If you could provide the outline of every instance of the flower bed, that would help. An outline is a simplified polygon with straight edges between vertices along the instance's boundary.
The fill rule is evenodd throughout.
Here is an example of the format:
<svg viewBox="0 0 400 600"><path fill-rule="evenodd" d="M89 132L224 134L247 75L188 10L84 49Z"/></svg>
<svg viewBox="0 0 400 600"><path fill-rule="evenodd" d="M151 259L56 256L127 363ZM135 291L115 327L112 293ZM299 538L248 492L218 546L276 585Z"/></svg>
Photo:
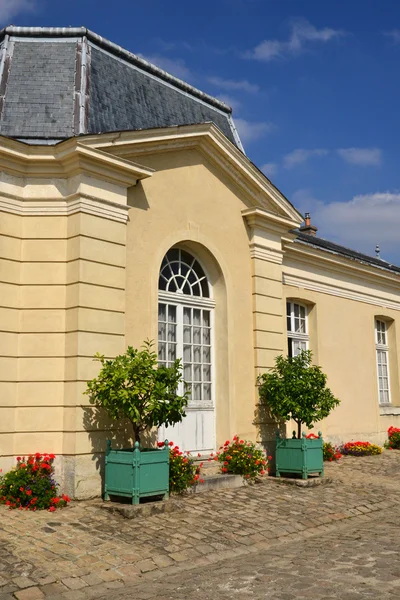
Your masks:
<svg viewBox="0 0 400 600"><path fill-rule="evenodd" d="M388 428L388 440L389 441L385 442L385 447L391 450L396 449L400 449L400 428L396 428L392 426Z"/></svg>
<svg viewBox="0 0 400 600"><path fill-rule="evenodd" d="M382 453L382 448L376 445L369 442L355 441L357 442L349 442L344 444L340 447L340 451L343 455L362 456L377 455Z"/></svg>
<svg viewBox="0 0 400 600"><path fill-rule="evenodd" d="M17 466L0 478L0 503L6 504L10 509L29 510L42 510L46 509L53 513L58 508L66 506L70 499L66 494L59 496L57 491L58 485L54 479L54 470L53 463L55 458L55 454L39 453L26 457L17 457Z"/></svg>
<svg viewBox="0 0 400 600"><path fill-rule="evenodd" d="M264 451L257 448L253 442L242 440L236 434L231 441L227 440L224 445L220 447L220 450L214 460L218 460L221 464L221 472L226 473L242 475L246 479L253 480L267 472L268 462Z"/></svg>

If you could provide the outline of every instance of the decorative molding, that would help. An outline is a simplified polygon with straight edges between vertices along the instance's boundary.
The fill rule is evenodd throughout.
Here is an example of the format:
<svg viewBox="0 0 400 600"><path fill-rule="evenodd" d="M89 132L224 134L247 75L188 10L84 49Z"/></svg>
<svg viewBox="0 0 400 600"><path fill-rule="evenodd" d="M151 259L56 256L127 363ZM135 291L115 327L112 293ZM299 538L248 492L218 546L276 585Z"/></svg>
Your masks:
<svg viewBox="0 0 400 600"><path fill-rule="evenodd" d="M198 307L199 306L212 309L215 308L215 301L211 299L202 297L195 296L191 296L184 294L180 294L169 292L162 291L158 291L158 297L159 301L164 302L176 304L185 304Z"/></svg>
<svg viewBox="0 0 400 600"><path fill-rule="evenodd" d="M398 302L387 299L383 297L374 296L337 286L316 281L311 281L305 278L288 274L284 272L283 275L283 284L299 288L307 289L313 291L340 297L381 307L396 310L400 310L400 299Z"/></svg>
<svg viewBox="0 0 400 600"><path fill-rule="evenodd" d="M29 200L21 200L4 194L0 199L0 211L23 216L42 216L46 217L53 216L69 216L80 212L107 219L124 223L128 222L128 214L129 206L119 204L104 200L100 200L85 194L73 194L63 199Z"/></svg>
<svg viewBox="0 0 400 600"><path fill-rule="evenodd" d="M279 251L278 250L255 243L251 243L250 246L250 257L254 259L258 259L278 264L282 264L283 258L283 252Z"/></svg>
<svg viewBox="0 0 400 600"><path fill-rule="evenodd" d="M400 407L398 406L394 406L388 405L386 406L380 405L379 409L380 411L380 416L400 416Z"/></svg>

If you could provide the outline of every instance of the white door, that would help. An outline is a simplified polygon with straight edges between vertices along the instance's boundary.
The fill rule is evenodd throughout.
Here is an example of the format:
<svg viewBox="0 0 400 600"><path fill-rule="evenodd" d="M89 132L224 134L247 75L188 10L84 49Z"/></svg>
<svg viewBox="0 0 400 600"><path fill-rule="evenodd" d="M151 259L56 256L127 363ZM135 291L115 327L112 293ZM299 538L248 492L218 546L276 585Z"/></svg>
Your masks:
<svg viewBox="0 0 400 600"><path fill-rule="evenodd" d="M210 298L210 289L205 273L197 260L187 252L174 247L165 255L160 271L158 317L158 354L159 364L170 365L177 358L182 358L183 374L186 387L190 393L186 416L181 423L167 427L161 427L159 431L159 441L169 439L182 450L201 452L207 452L215 449L215 411L213 378L214 374L212 341L213 323L213 302Z"/></svg>

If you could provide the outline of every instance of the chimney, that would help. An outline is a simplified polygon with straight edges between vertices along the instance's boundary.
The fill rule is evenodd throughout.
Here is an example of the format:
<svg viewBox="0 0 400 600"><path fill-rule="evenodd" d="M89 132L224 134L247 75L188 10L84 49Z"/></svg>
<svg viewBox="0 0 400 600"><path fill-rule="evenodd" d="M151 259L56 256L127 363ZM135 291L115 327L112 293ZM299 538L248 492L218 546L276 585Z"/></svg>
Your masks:
<svg viewBox="0 0 400 600"><path fill-rule="evenodd" d="M317 226L311 225L311 220L310 213L306 212L308 213L305 213L305 224L300 227L299 230L301 233L305 233L309 235L316 236L316 233L318 230Z"/></svg>

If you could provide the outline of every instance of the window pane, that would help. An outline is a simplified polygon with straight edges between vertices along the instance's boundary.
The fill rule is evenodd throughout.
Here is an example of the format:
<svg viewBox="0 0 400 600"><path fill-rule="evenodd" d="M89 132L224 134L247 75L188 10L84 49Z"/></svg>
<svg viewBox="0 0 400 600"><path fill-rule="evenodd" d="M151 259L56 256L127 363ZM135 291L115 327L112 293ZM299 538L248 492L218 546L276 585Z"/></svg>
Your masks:
<svg viewBox="0 0 400 600"><path fill-rule="evenodd" d="M193 381L198 381L196 382L202 381L201 372L201 365L199 364L194 364L193 367Z"/></svg>
<svg viewBox="0 0 400 600"><path fill-rule="evenodd" d="M201 400L201 383L197 383L192 385L192 399L196 401L197 400Z"/></svg>
<svg viewBox="0 0 400 600"><path fill-rule="evenodd" d="M187 382L191 382L192 380L192 369L191 364L184 364L183 371L183 376L185 381Z"/></svg>
<svg viewBox="0 0 400 600"><path fill-rule="evenodd" d="M168 318L169 322L176 323L176 306L170 305L168 307Z"/></svg>
<svg viewBox="0 0 400 600"><path fill-rule="evenodd" d="M203 384L203 400L207 400L207 401L211 400L211 384Z"/></svg>
<svg viewBox="0 0 400 600"><path fill-rule="evenodd" d="M192 328L189 326L184 326L183 329L183 339L184 343L191 343L192 339L191 338L191 334Z"/></svg>
<svg viewBox="0 0 400 600"><path fill-rule="evenodd" d="M211 361L211 351L210 347L204 346L203 349L203 363L210 363Z"/></svg>
<svg viewBox="0 0 400 600"><path fill-rule="evenodd" d="M173 342L177 341L176 340L176 325L168 325L168 341Z"/></svg>
<svg viewBox="0 0 400 600"><path fill-rule="evenodd" d="M200 309L193 309L193 324L197 326L200 326L201 324L201 313Z"/></svg>
<svg viewBox="0 0 400 600"><path fill-rule="evenodd" d="M291 325L291 319L289 315L287 318L287 331L291 332L290 331L292 330Z"/></svg>
<svg viewBox="0 0 400 600"><path fill-rule="evenodd" d="M191 324L191 309L186 307L185 306L183 313L183 320L184 324Z"/></svg>
<svg viewBox="0 0 400 600"><path fill-rule="evenodd" d="M165 341L166 337L166 324L164 323L159 323L158 326L158 339L161 341Z"/></svg>
<svg viewBox="0 0 400 600"><path fill-rule="evenodd" d="M298 304L294 304L294 314L295 318L299 318L300 315L299 306Z"/></svg>
<svg viewBox="0 0 400 600"><path fill-rule="evenodd" d="M160 303L158 306L158 319L162 321L166 321L166 305Z"/></svg>
<svg viewBox="0 0 400 600"><path fill-rule="evenodd" d="M211 366L209 365L203 365L203 381L211 381Z"/></svg>
<svg viewBox="0 0 400 600"><path fill-rule="evenodd" d="M201 346L193 346L193 362L201 363Z"/></svg>
<svg viewBox="0 0 400 600"><path fill-rule="evenodd" d="M158 348L158 360L161 361L165 361L166 359L166 344L164 343L159 343Z"/></svg>
<svg viewBox="0 0 400 600"><path fill-rule="evenodd" d="M176 345L174 344L168 344L168 361L171 362L176 360Z"/></svg>
<svg viewBox="0 0 400 600"><path fill-rule="evenodd" d="M210 329L208 328L203 328L203 344L208 345L210 345L211 336L210 335Z"/></svg>
<svg viewBox="0 0 400 600"><path fill-rule="evenodd" d="M193 343L196 344L200 344L201 342L201 328L199 327L194 327L193 330Z"/></svg>
<svg viewBox="0 0 400 600"><path fill-rule="evenodd" d="M187 363L191 362L192 358L192 351L191 346L185 345L184 344L183 353L183 360L186 364Z"/></svg>
<svg viewBox="0 0 400 600"><path fill-rule="evenodd" d="M208 311L203 310L203 321L202 325L208 327L210 327L210 312Z"/></svg>

